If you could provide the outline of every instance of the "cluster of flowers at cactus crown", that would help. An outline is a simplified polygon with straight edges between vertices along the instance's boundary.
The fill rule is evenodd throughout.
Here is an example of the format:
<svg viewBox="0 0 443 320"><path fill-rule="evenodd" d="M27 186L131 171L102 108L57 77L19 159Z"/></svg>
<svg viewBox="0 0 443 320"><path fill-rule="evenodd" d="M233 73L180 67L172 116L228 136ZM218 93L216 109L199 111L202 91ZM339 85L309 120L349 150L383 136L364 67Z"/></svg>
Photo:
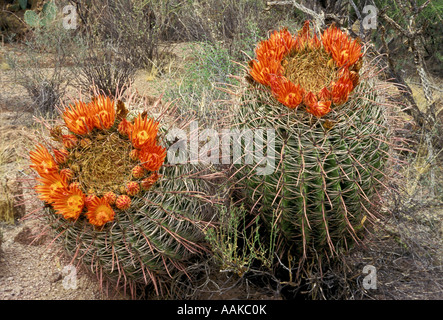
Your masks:
<svg viewBox="0 0 443 320"><path fill-rule="evenodd" d="M134 197L140 196L143 190L149 190L160 176L158 172L164 162L166 155L166 149L158 144L158 127L159 123L139 114L132 122L126 118L128 111L123 107L107 96L97 96L88 103L79 101L66 108L62 116L65 125L51 128L51 137L61 146L47 148L40 143L30 152L31 168L38 172L36 190L40 199L52 206L56 213L62 215L65 219L75 221L84 215L93 226L100 227L114 220L116 210L129 210ZM117 160L113 159L115 168L127 168L124 177L113 176L113 172L93 176L95 171L100 172L100 162L94 154L94 150L100 150L106 142L110 147L110 153L114 152ZM92 185L88 185L89 181L101 180L123 182L122 184L96 194ZM128 155L119 154L122 150L116 150L126 141L129 148ZM102 152L102 158L109 156L108 152ZM119 164L121 159L130 159L123 164ZM92 173L84 172L88 167ZM122 175L121 170L116 172ZM79 164L84 165L83 169Z"/></svg>
<svg viewBox="0 0 443 320"><path fill-rule="evenodd" d="M362 48L358 39L352 39L334 25L325 30L319 38L317 34L311 35L308 20L296 35L292 35L287 29L273 32L268 39L261 41L256 49L256 58L250 62L249 76L251 80L267 86L278 101L289 108L294 109L301 105L306 106L306 111L317 117L323 116L331 111L331 107L340 105L348 101L349 95L359 82L359 73L362 63ZM314 82L312 86L304 87L303 83Z"/></svg>

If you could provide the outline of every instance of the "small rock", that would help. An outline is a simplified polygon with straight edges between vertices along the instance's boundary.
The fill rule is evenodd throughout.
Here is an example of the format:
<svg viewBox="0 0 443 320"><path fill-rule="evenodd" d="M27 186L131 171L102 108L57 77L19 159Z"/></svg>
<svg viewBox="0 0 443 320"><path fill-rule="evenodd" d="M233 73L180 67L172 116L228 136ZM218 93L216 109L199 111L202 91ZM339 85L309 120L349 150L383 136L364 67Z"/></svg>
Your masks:
<svg viewBox="0 0 443 320"><path fill-rule="evenodd" d="M32 241L33 240L32 233L31 229L29 227L25 226L14 238L14 242L26 245L29 245Z"/></svg>
<svg viewBox="0 0 443 320"><path fill-rule="evenodd" d="M50 281L50 283L54 283L60 281L62 278L62 274L58 272L56 272L51 276Z"/></svg>

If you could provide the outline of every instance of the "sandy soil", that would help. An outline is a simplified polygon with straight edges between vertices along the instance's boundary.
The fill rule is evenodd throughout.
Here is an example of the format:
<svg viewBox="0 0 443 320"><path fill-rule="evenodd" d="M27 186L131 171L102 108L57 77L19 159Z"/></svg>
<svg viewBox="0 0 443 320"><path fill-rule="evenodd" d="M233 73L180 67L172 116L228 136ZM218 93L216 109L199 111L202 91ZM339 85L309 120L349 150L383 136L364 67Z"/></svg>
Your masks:
<svg viewBox="0 0 443 320"><path fill-rule="evenodd" d="M97 281L83 270L75 271L69 267L69 260L61 255L60 248L55 245L50 245L50 238L44 238L39 241L32 243L34 238L32 221L27 221L16 225L3 227L3 238L2 251L0 255L0 300L99 300L104 299ZM77 280L73 279L74 274Z"/></svg>

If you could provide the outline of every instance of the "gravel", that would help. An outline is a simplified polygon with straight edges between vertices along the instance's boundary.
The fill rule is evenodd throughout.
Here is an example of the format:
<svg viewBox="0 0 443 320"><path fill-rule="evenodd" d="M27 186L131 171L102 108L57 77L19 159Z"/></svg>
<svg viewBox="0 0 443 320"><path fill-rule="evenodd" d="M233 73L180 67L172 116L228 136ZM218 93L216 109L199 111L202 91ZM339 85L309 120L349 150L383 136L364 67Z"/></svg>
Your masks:
<svg viewBox="0 0 443 320"><path fill-rule="evenodd" d="M68 259L62 256L62 252L59 247L48 238L32 243L35 235L32 230L38 230L38 225L32 221L26 221L15 226L7 225L1 225L3 239L0 251L0 300L101 300L108 299L101 292L98 282L87 272L79 268L79 270L70 269ZM72 277L76 274L76 280Z"/></svg>

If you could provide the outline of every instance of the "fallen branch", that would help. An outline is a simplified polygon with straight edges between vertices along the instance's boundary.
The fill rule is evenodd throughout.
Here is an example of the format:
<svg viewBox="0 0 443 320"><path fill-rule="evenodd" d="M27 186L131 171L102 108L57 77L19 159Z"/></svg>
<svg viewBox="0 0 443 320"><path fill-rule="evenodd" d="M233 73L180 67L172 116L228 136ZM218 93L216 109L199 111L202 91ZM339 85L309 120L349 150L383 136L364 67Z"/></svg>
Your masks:
<svg viewBox="0 0 443 320"><path fill-rule="evenodd" d="M341 19L335 14L330 13L326 13L321 10L317 12L299 3L295 0L284 0L282 1L268 1L267 4L268 7L279 5L290 5L312 17L315 21L315 26L320 29L322 29L325 27L326 23L325 24L326 19L330 19L338 23Z"/></svg>

